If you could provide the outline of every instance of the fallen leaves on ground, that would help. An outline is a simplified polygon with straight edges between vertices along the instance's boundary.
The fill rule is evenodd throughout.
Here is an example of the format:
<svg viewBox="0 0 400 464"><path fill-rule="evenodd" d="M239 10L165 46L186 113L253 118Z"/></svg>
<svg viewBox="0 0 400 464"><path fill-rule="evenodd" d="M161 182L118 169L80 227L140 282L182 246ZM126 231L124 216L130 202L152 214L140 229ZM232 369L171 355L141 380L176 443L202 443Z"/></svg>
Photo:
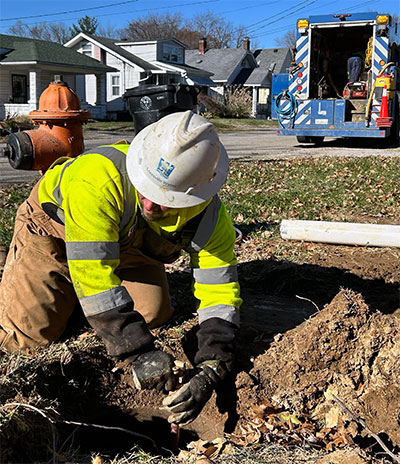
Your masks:
<svg viewBox="0 0 400 464"><path fill-rule="evenodd" d="M252 418L239 426L239 432L227 435L230 441L236 445L241 446L245 446L252 445L263 442L271 442L280 444L285 446L296 444L301 445L306 443L311 446L329 451L349 445L353 444L353 437L357 435L357 427L353 427L354 423L344 425L339 419L340 412L338 408L334 407L326 414L326 422L323 428L319 428L317 423L311 421L305 416L299 416L289 411L281 410L275 407L267 400L252 406Z"/></svg>

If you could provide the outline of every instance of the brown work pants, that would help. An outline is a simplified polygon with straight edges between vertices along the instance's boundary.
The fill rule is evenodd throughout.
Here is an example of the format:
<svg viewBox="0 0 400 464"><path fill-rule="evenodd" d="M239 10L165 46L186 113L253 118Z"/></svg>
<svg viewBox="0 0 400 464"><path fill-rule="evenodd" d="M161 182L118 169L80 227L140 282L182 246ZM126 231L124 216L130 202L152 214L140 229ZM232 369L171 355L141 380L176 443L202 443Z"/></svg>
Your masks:
<svg viewBox="0 0 400 464"><path fill-rule="evenodd" d="M43 345L56 340L62 335L74 310L79 303L73 287L66 259L64 226L60 225L44 213L38 201L38 183L32 191L29 197L18 209L13 236L0 285L0 347L10 352ZM136 246L138 239L134 232L120 242L121 256L120 265L116 271L133 299L135 309L143 315L150 328L156 327L167 321L172 314L172 310L165 271L162 264L143 255Z"/></svg>

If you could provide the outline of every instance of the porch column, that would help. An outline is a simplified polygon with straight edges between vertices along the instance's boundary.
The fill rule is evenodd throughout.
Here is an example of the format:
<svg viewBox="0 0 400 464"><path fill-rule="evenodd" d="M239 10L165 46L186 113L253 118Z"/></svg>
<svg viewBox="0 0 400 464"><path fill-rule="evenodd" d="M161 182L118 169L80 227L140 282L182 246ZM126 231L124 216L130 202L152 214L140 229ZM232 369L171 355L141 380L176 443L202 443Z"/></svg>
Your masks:
<svg viewBox="0 0 400 464"><path fill-rule="evenodd" d="M106 74L96 74L96 99L95 106L97 106L99 110L99 116L97 117L104 118L105 118L106 114Z"/></svg>
<svg viewBox="0 0 400 464"><path fill-rule="evenodd" d="M102 105L106 104L106 75L104 74L96 74L96 92L97 90L96 97L96 105Z"/></svg>
<svg viewBox="0 0 400 464"><path fill-rule="evenodd" d="M30 111L37 110L38 108L38 104L41 93L40 78L40 70L33 70L29 72L29 97L28 102Z"/></svg>
<svg viewBox="0 0 400 464"><path fill-rule="evenodd" d="M83 103L87 104L86 94L85 75L76 75L75 77L75 81L76 85L75 90L80 99L81 103Z"/></svg>
<svg viewBox="0 0 400 464"><path fill-rule="evenodd" d="M258 89L257 87L253 87L252 92L252 109L251 116L254 118L256 118L257 112L258 94Z"/></svg>

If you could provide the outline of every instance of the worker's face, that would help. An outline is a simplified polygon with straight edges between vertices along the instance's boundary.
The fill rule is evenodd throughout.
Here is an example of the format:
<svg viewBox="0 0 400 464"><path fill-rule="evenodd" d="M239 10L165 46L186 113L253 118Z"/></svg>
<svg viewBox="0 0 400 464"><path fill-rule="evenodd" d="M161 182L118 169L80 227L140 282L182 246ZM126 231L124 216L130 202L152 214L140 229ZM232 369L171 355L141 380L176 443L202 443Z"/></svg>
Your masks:
<svg viewBox="0 0 400 464"><path fill-rule="evenodd" d="M163 218L171 214L174 209L164 206L159 205L146 198L142 194L138 192L138 196L139 200L142 210L142 214L144 218L148 221L155 221Z"/></svg>

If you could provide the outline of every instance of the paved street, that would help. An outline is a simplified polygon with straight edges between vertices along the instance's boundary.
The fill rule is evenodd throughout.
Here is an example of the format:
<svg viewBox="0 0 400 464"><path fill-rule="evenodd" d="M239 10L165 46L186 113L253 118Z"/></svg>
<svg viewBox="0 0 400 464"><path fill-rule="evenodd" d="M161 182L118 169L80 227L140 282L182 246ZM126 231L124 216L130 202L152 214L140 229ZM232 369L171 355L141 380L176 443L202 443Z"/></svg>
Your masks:
<svg viewBox="0 0 400 464"><path fill-rule="evenodd" d="M243 132L220 134L221 139L231 159L246 158L255 158L268 160L277 159L288 159L296 157L346 156L400 156L400 148L384 147L382 141L374 140L350 139L339 139L327 138L321 147L308 144L299 144L295 137L278 136L275 130L267 130L265 131ZM18 182L24 182L38 177L38 173L34 172L14 170L9 164L8 159L0 157L0 185ZM125 137L129 143L132 139L132 133L98 132L89 134L85 141L86 150L102 144L113 143Z"/></svg>

